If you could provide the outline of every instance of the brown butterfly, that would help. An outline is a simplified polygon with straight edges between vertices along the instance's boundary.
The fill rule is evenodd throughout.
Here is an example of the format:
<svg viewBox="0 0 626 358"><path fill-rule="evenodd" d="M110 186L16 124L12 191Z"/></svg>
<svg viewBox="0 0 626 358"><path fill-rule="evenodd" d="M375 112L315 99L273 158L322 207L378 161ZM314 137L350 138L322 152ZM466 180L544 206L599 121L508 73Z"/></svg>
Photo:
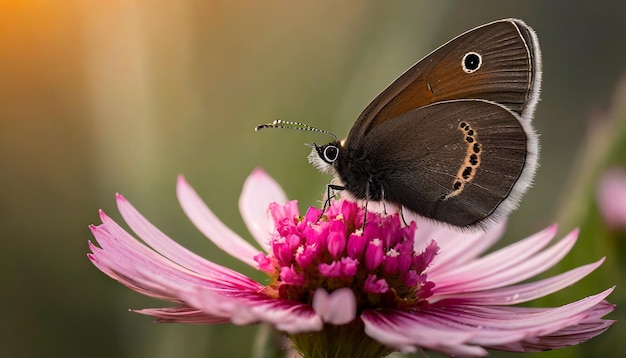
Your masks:
<svg viewBox="0 0 626 358"><path fill-rule="evenodd" d="M541 81L541 55L536 33L520 19L504 19L475 28L453 39L419 61L397 79L371 102L357 119L345 140L314 146L308 160L322 172L332 172L338 181L332 188L343 189L356 199L396 204L421 216L460 227L481 227L504 218L515 208L531 184L537 165L539 140L530 123L538 100ZM256 128L272 127L277 128L299 123L277 121ZM297 129L317 130L311 127Z"/></svg>

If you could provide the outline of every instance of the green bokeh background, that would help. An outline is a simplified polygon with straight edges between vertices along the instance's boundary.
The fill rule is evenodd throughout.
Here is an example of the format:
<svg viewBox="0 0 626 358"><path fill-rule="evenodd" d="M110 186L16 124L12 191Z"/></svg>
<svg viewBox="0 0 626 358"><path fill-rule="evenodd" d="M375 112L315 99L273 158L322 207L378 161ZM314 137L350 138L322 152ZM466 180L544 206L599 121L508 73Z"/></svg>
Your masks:
<svg viewBox="0 0 626 358"><path fill-rule="evenodd" d="M183 173L224 223L249 239L238 213L237 202L244 179L256 167L264 167L302 207L317 205L329 177L318 173L305 161L308 150L302 143L322 140L316 134L287 131L253 132L254 125L278 118L303 121L343 136L369 101L398 75L437 46L472 27L504 17L521 18L537 31L543 51L544 70L542 98L535 119L542 147L536 183L512 217L503 244L514 242L558 220L561 236L578 226L584 230L574 250L552 274L608 256L607 263L582 282L540 302L545 305L562 304L617 285L610 301L626 306L623 281L626 269L625 234L606 230L596 209L594 198L596 178L607 165L626 165L626 89L622 80L626 71L626 1L517 1L307 1L105 1L0 0L0 357L250 357L258 327L157 325L150 318L127 312L129 308L156 307L163 303L136 294L103 275L87 261L88 224L98 222L99 207L118 219L113 193L122 192L134 205L167 234L203 256L261 279L253 270L221 253L190 224L174 198L176 176ZM544 357L624 356L626 328L620 322L607 333L579 347L538 354ZM608 317L619 319L624 316L620 307Z"/></svg>

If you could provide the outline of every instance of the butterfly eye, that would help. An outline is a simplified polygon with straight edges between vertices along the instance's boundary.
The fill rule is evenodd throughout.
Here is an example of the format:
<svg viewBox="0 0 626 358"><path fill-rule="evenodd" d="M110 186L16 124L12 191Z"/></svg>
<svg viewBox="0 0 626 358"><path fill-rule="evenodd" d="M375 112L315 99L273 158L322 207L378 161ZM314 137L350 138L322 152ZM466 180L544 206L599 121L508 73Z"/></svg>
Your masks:
<svg viewBox="0 0 626 358"><path fill-rule="evenodd" d="M323 160L329 163L333 163L338 157L339 151L338 147L337 147L333 145L329 145L324 148L323 155Z"/></svg>
<svg viewBox="0 0 626 358"><path fill-rule="evenodd" d="M482 63L482 59L480 55L478 53L474 52L469 52L464 55L462 62L462 65L463 71L469 74L474 72L479 69Z"/></svg>

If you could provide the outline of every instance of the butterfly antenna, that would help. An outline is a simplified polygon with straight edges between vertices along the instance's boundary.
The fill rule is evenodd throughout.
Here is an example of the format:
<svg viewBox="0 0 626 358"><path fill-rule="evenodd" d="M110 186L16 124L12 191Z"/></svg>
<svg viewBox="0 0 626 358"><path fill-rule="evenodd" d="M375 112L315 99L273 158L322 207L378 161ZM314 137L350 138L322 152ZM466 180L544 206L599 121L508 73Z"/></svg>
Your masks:
<svg viewBox="0 0 626 358"><path fill-rule="evenodd" d="M269 128L291 129L298 130L316 132L323 133L332 137L337 141L337 136L334 134L325 130L319 129L300 122L288 121L284 121L276 118L273 122L259 125L255 127L255 131L258 131L262 129Z"/></svg>

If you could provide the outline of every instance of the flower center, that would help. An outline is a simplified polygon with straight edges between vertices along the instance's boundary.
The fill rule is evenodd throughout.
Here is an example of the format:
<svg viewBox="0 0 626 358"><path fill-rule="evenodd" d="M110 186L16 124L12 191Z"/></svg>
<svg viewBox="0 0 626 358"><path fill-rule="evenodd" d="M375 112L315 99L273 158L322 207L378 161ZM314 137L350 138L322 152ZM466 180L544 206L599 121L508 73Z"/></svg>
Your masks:
<svg viewBox="0 0 626 358"><path fill-rule="evenodd" d="M385 215L372 212L367 212L367 223L363 229L365 211L355 203L344 200L334 200L321 219L319 209L311 207L304 216L300 216L295 200L284 205L272 204L270 210L276 228L270 242L270 254L260 254L255 257L260 269L271 277L271 283L265 289L265 293L273 297L311 303L316 288L323 288L330 292L343 287L350 287L356 296L358 312L368 308L392 308L406 310L414 309L426 303L424 299L430 296L434 283L428 281L424 271L439 249L433 240L421 254L414 251L414 240L416 225L413 221L409 226L402 226L399 214Z"/></svg>

